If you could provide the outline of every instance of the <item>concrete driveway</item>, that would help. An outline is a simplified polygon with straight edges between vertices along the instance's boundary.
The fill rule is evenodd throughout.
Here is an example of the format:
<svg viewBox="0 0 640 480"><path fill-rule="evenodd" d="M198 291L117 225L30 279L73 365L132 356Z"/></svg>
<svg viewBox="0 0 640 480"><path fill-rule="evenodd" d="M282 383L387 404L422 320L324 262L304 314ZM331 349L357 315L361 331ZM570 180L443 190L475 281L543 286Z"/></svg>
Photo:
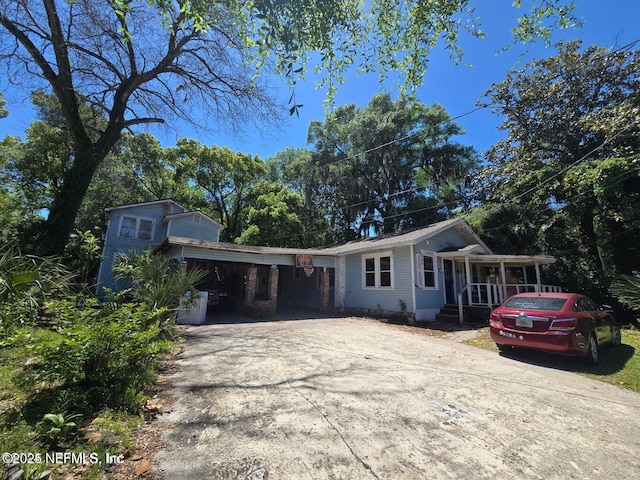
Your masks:
<svg viewBox="0 0 640 480"><path fill-rule="evenodd" d="M179 371L172 376L170 393L176 402L158 419L170 448L153 455L154 470L169 480L192 479L568 479L640 479L640 395L568 372L525 363L474 347L365 319L348 318L190 327Z"/></svg>

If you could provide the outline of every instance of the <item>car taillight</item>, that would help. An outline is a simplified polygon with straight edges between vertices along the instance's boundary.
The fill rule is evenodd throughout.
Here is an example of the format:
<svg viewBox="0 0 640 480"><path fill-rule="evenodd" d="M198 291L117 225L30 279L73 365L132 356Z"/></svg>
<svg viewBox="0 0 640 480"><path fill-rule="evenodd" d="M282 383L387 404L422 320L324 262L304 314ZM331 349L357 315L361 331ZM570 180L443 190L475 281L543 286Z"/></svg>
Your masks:
<svg viewBox="0 0 640 480"><path fill-rule="evenodd" d="M499 315L495 313L490 313L489 321L497 322L501 322L501 320L500 315Z"/></svg>
<svg viewBox="0 0 640 480"><path fill-rule="evenodd" d="M562 318L553 320L548 330L564 331L568 331L572 330L576 327L577 323L577 318Z"/></svg>

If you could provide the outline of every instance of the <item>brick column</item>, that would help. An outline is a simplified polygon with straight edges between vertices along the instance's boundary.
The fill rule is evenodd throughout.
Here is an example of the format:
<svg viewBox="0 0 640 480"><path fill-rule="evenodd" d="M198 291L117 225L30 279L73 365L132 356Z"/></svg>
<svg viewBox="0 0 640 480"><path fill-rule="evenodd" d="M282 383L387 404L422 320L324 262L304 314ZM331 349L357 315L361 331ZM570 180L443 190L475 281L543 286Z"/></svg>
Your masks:
<svg viewBox="0 0 640 480"><path fill-rule="evenodd" d="M320 292L320 296L321 310L324 312L328 311L329 307L329 295L330 291L329 278L329 274L326 270L326 268L321 268L323 269L319 272Z"/></svg>
<svg viewBox="0 0 640 480"><path fill-rule="evenodd" d="M250 265L247 270L247 281L245 293L245 305L252 305L255 299L255 295L257 283L257 267L254 265Z"/></svg>
<svg viewBox="0 0 640 480"><path fill-rule="evenodd" d="M272 303L271 309L273 316L276 312L277 304L278 288L279 274L279 270L277 265L272 265L270 270L269 281L269 299Z"/></svg>

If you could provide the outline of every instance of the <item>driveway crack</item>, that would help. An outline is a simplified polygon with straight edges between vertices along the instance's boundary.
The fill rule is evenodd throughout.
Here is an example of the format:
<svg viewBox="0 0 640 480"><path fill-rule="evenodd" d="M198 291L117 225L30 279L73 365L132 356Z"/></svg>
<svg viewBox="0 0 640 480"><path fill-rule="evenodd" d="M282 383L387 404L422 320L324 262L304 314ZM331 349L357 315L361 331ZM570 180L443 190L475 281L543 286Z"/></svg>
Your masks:
<svg viewBox="0 0 640 480"><path fill-rule="evenodd" d="M351 453L365 469L369 471L374 478L380 480L380 477L373 471L372 467L368 464L355 452L351 446L346 440L341 432L334 424L325 413L321 411L317 405L303 393L294 385L290 382L288 382L291 387L304 399L321 415L328 424L339 436L344 444L348 449Z"/></svg>

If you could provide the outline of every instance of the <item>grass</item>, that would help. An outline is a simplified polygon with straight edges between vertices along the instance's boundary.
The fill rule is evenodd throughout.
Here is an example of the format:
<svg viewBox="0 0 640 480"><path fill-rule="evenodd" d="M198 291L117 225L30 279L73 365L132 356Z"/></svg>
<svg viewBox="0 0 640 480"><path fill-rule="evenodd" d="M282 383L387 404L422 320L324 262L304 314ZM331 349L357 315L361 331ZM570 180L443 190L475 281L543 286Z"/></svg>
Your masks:
<svg viewBox="0 0 640 480"><path fill-rule="evenodd" d="M600 351L600 356L598 364L594 366L586 364L581 358L552 355L537 351L517 350L503 354L520 361L537 364L547 367L570 371L614 385L640 392L640 330L622 329L622 345L615 348L606 347ZM463 342L470 345L498 352L498 350L490 336L488 326L479 330L476 338Z"/></svg>

